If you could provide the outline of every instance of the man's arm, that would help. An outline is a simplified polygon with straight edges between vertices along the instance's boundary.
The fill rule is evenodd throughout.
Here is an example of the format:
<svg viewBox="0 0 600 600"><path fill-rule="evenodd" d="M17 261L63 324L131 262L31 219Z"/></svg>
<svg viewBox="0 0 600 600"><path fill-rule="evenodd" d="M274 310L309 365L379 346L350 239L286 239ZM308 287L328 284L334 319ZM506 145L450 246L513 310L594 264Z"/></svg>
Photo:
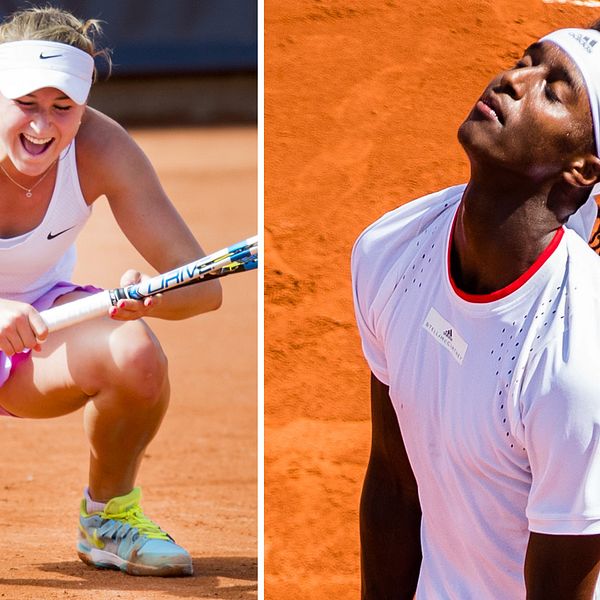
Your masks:
<svg viewBox="0 0 600 600"><path fill-rule="evenodd" d="M592 600L600 571L600 535L547 535L531 532L525 562L525 577L527 593L527 600Z"/></svg>
<svg viewBox="0 0 600 600"><path fill-rule="evenodd" d="M371 375L372 434L371 452L362 492L360 507L361 566L362 576L362 600L394 599L399 600L412 600L416 589L421 561L420 531L421 511L417 493L417 485L405 450L396 415L389 396L389 388Z"/></svg>

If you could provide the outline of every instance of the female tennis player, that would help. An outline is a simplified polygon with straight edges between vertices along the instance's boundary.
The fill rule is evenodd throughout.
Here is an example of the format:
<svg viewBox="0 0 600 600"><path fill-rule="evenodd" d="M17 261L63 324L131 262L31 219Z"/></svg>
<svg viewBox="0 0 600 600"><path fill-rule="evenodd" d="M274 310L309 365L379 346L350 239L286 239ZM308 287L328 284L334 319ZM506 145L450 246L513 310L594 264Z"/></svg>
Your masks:
<svg viewBox="0 0 600 600"><path fill-rule="evenodd" d="M49 335L38 311L75 299L96 289L70 283L75 259L74 241L89 217L93 202L105 195L120 228L140 254L161 273L203 255L203 251L166 196L148 159L123 128L106 116L85 105L95 73L94 57L105 53L94 44L100 27L94 19L84 22L58 8L32 8L12 14L0 27L0 408L5 415L28 418L52 418L84 407L84 426L91 445L88 487L81 505L78 553L83 562L99 567L120 569L130 574L167 576L192 574L191 556L142 512L136 478L143 452L158 430L168 405L169 389L166 359L158 342L141 317L180 319L219 308L221 298L220 284L214 281L178 290L160 299L121 300L108 319L89 321ZM121 285L138 282L145 276L131 269L122 276Z"/></svg>

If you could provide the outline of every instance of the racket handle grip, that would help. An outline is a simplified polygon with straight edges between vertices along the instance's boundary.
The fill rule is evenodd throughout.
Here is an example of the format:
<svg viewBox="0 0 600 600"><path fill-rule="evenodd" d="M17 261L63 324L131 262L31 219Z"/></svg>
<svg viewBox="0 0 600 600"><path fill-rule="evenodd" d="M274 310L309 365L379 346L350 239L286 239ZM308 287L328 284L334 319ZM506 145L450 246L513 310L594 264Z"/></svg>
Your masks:
<svg viewBox="0 0 600 600"><path fill-rule="evenodd" d="M110 291L106 290L96 294L90 295L68 303L51 308L40 313L50 332L56 331L83 321L106 314L112 305Z"/></svg>

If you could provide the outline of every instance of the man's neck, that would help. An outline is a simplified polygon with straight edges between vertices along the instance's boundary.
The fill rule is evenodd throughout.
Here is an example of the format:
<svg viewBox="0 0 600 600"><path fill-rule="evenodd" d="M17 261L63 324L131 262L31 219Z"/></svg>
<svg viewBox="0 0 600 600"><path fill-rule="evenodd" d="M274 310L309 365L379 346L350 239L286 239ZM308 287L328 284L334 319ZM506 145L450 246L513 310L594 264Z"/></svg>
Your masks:
<svg viewBox="0 0 600 600"><path fill-rule="evenodd" d="M561 225L556 216L548 207L548 189L522 181L515 182L503 177L490 178L473 176L464 193L454 226L451 254L451 268L453 278L459 288L468 293L481 294L494 292L512 283L530 267L551 241Z"/></svg>

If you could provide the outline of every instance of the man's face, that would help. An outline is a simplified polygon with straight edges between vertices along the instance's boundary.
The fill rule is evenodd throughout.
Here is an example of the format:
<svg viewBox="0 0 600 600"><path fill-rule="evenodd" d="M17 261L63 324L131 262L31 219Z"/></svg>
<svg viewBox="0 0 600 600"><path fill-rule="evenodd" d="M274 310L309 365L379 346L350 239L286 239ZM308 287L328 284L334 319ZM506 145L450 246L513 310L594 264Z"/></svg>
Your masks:
<svg viewBox="0 0 600 600"><path fill-rule="evenodd" d="M525 175L535 181L541 181L559 174L576 157L592 151L593 128L587 92L580 71L565 52L552 42L538 42L528 48L518 63L492 80L459 129L458 139L474 162L483 161Z"/></svg>

